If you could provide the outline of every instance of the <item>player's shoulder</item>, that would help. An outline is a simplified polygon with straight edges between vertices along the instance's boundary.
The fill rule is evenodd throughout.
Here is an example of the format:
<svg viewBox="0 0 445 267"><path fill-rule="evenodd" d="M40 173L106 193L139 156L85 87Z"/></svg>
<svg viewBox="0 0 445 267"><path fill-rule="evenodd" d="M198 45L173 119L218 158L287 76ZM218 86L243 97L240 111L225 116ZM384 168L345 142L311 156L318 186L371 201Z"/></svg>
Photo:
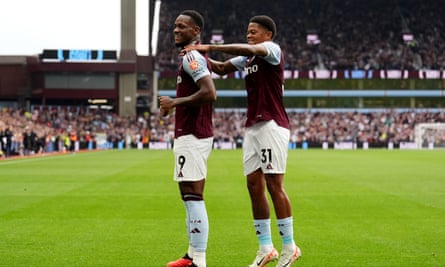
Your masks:
<svg viewBox="0 0 445 267"><path fill-rule="evenodd" d="M261 44L263 45L268 49L277 50L281 50L280 45L277 43L273 41L266 41Z"/></svg>
<svg viewBox="0 0 445 267"><path fill-rule="evenodd" d="M199 60L205 60L205 57L201 53L196 50L192 50L187 52L186 53L183 57L183 62L187 62L188 63Z"/></svg>
<svg viewBox="0 0 445 267"><path fill-rule="evenodd" d="M263 57L263 58L271 64L276 65L277 65L280 63L281 59L281 50L280 45L272 41L266 41L261 44L264 45L266 47L267 51L267 55Z"/></svg>
<svg viewBox="0 0 445 267"><path fill-rule="evenodd" d="M199 52L195 50L191 50L193 51L188 51L183 57L183 58L182 62L184 67L189 66L192 70L197 68L198 66L205 67L206 65L206 58Z"/></svg>
<svg viewBox="0 0 445 267"><path fill-rule="evenodd" d="M210 73L207 60L205 56L199 52L195 50L191 50L193 51L189 51L183 56L182 63L183 70L194 78L195 80L196 81L206 75L209 75Z"/></svg>

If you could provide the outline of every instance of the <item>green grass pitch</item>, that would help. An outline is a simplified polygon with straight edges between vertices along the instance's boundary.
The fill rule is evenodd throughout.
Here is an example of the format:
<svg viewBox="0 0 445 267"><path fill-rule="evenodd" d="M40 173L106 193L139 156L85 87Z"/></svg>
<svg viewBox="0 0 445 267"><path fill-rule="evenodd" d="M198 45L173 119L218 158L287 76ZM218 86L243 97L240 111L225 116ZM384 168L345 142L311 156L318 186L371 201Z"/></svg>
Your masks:
<svg viewBox="0 0 445 267"><path fill-rule="evenodd" d="M0 266L165 266L165 263L182 255L186 249L185 216L177 185L172 179L173 159L172 151L138 150L117 150L26 158L0 161ZM398 150L339 151L331 150L291 150L289 156L285 186L293 206L296 240L304 254L295 266L404 266L445 266L445 150L402 151ZM207 258L209 267L230 267L247 266L252 261L257 249L245 179L242 174L241 150L225 151L214 150L210 157L205 196L210 223L210 232ZM272 225L274 243L280 251L281 244L273 215Z"/></svg>

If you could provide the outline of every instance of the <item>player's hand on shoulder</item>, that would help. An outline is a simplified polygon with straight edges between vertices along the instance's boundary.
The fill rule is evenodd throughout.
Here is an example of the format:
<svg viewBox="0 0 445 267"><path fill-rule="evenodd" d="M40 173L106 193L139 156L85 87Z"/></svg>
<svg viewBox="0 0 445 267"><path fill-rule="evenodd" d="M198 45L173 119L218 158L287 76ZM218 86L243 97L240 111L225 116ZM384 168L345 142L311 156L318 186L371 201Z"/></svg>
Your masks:
<svg viewBox="0 0 445 267"><path fill-rule="evenodd" d="M197 44L199 45L188 45L183 48L180 52L180 55L183 56L188 52L194 50L196 50L202 52L208 52L209 50L209 45L203 45Z"/></svg>

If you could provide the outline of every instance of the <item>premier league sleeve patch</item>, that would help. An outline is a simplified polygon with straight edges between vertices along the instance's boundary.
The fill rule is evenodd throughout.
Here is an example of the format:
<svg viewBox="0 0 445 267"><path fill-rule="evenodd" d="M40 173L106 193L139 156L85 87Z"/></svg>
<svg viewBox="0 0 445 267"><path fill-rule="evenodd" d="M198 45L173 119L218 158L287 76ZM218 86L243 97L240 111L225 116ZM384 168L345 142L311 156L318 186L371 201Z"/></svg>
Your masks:
<svg viewBox="0 0 445 267"><path fill-rule="evenodd" d="M186 54L183 60L183 65L184 71L190 75L193 79L195 82L201 78L207 75L210 75L210 71L207 67L207 62L205 57L198 52L194 50L187 53Z"/></svg>
<svg viewBox="0 0 445 267"><path fill-rule="evenodd" d="M190 69L193 71L197 70L199 67L199 63L195 60L193 60L189 62Z"/></svg>

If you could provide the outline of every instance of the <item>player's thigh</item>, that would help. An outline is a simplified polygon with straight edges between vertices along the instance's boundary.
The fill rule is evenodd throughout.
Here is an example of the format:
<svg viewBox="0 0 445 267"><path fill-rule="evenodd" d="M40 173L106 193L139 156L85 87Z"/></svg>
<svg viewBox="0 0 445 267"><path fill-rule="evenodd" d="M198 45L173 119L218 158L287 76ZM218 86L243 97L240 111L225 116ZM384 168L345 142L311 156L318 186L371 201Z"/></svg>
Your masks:
<svg viewBox="0 0 445 267"><path fill-rule="evenodd" d="M174 178L177 181L198 181L206 178L207 172L207 161L211 151L213 142L213 138L199 139L192 135L186 135L175 139L174 148L175 165Z"/></svg>
<svg viewBox="0 0 445 267"><path fill-rule="evenodd" d="M288 146L290 134L290 131L287 129L277 125L273 120L263 126L257 137L258 148L260 160L260 166L264 173L285 173L288 154Z"/></svg>
<svg viewBox="0 0 445 267"><path fill-rule="evenodd" d="M258 148L257 140L256 140L255 136L257 132L255 127L251 127L246 130L246 131L243 142L243 161L244 175L246 176L260 168L260 163L257 150Z"/></svg>

